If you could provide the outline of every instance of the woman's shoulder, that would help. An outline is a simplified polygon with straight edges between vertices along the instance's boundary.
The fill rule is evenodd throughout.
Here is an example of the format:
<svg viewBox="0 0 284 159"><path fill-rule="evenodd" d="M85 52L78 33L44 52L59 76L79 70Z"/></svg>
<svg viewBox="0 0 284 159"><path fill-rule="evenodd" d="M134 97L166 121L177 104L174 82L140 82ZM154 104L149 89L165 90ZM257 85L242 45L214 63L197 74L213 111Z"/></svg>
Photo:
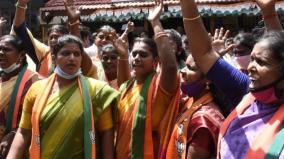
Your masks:
<svg viewBox="0 0 284 159"><path fill-rule="evenodd" d="M194 113L192 119L201 117L209 120L209 122L211 122L215 125L220 125L224 120L225 119L223 115L219 109L219 107L213 102L209 102L211 103L208 103L203 106Z"/></svg>

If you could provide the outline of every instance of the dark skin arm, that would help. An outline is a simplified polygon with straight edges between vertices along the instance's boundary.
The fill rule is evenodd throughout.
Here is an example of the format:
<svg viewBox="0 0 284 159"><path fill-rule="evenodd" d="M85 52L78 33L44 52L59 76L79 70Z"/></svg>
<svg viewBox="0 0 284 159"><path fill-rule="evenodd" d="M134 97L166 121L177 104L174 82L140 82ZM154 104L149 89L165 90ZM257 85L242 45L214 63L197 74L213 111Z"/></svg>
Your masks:
<svg viewBox="0 0 284 159"><path fill-rule="evenodd" d="M113 129L111 129L101 132L100 133L100 137L102 140L102 158L105 159L113 159L114 157L114 134Z"/></svg>
<svg viewBox="0 0 284 159"><path fill-rule="evenodd" d="M20 128L18 128L18 130L14 138L12 145L8 154L7 159L16 159L23 158L24 156L25 151L27 150L30 144L31 140L31 130Z"/></svg>
<svg viewBox="0 0 284 159"><path fill-rule="evenodd" d="M275 4L276 0L255 0L255 1L260 8L263 16L267 31L268 30L273 30L280 31L284 29L282 27L280 21L277 15L277 13L275 9Z"/></svg>
<svg viewBox="0 0 284 159"><path fill-rule="evenodd" d="M68 16L69 28L71 34L76 36L80 38L81 37L79 27L80 23L79 20L80 14L81 14L79 9L74 5L74 1L72 0L64 0L64 3L66 11ZM83 74L89 77L88 72L93 66L91 58L84 52L83 51L82 57L82 61L83 61L81 66Z"/></svg>
<svg viewBox="0 0 284 159"><path fill-rule="evenodd" d="M178 71L176 58L172 48L171 48L173 41L170 40L168 36L161 36L154 39L157 45L161 68L160 86L166 91L170 93L174 93L177 89L178 85L177 72ZM148 19L149 20L156 35L164 31L160 21L160 14L162 10L163 6L163 0L158 0L160 1L156 1L156 6L154 10L154 11L149 14Z"/></svg>

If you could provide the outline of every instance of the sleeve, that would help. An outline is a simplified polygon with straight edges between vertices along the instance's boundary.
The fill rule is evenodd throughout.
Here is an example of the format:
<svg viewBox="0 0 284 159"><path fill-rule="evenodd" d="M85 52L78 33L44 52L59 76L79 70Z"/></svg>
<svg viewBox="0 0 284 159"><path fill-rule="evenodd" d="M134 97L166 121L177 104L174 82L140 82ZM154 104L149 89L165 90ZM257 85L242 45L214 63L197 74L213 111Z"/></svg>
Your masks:
<svg viewBox="0 0 284 159"><path fill-rule="evenodd" d="M96 118L98 120L101 116L103 114L107 112L106 110L108 109L112 110L114 109L119 98L119 94L120 95L118 91L112 88L104 82L100 81L96 81L97 85L101 85L100 88L96 88L98 89L92 100L93 104L95 120L96 122ZM110 107L111 105L112 109L110 109L109 105ZM112 121L112 118L111 119Z"/></svg>
<svg viewBox="0 0 284 159"><path fill-rule="evenodd" d="M217 109L212 109L213 105L207 105L209 106L204 106L199 110L194 113L191 120L189 124L190 124L188 130L188 142L187 140L188 146L192 144L197 145L203 149L212 151L212 149L216 148L217 144L218 136L220 128L220 126L224 119L220 112L216 113Z"/></svg>
<svg viewBox="0 0 284 159"><path fill-rule="evenodd" d="M31 120L32 110L36 97L37 91L37 85L36 83L32 85L28 91L25 97L23 106L21 118L19 126L20 128L31 129Z"/></svg>
<svg viewBox="0 0 284 159"><path fill-rule="evenodd" d="M96 126L99 132L100 131L104 131L109 129L113 127L112 112L111 108L109 106L100 116L98 119L97 123L96 121Z"/></svg>
<svg viewBox="0 0 284 159"><path fill-rule="evenodd" d="M160 122L163 118L171 101L171 99L172 95L171 95L160 87L159 85L158 87L155 100L153 106L152 115L152 123L153 130L157 130L160 124Z"/></svg>
<svg viewBox="0 0 284 159"><path fill-rule="evenodd" d="M35 63L37 65L39 64L41 60L45 55L47 48L47 46L36 39L33 36L26 27L26 23L25 22L18 27L19 28L14 27L13 29L18 37L23 41L25 48L27 51L27 53Z"/></svg>
<svg viewBox="0 0 284 159"><path fill-rule="evenodd" d="M215 86L222 91L234 106L236 106L241 100L244 95L247 94L250 81L247 75L238 70L232 66L223 59L221 58L220 57L208 72L207 74L207 78L212 81Z"/></svg>
<svg viewBox="0 0 284 159"><path fill-rule="evenodd" d="M92 65L92 66L90 70L88 71L87 76L95 79L98 79L97 68L97 66L93 64Z"/></svg>

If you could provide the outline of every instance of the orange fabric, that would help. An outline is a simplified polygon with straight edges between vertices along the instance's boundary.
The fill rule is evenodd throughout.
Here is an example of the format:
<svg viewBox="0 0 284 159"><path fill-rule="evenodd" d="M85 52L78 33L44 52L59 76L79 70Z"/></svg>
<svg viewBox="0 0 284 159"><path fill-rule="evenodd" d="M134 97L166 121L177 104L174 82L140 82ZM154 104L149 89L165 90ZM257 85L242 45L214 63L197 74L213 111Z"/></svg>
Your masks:
<svg viewBox="0 0 284 159"><path fill-rule="evenodd" d="M118 108L120 111L118 117L119 119L117 131L118 132L117 141L116 148L116 157L117 159L121 159L130 158L130 149L131 141L130 139L132 135L132 131L133 121L135 114L138 108L139 103L138 96L141 90L142 86L142 85L133 86L134 82L130 84L129 85L123 93L122 93L120 101L118 104ZM120 124L122 123L127 123L125 124Z"/></svg>
<svg viewBox="0 0 284 159"><path fill-rule="evenodd" d="M167 149L170 139L172 131L173 127L174 129L174 124L177 116L178 114L179 103L180 97L180 91L177 90L180 90L180 78L178 78L178 87L176 92L172 98L170 104L169 104L165 114L164 117L160 123L160 126L158 130L159 138L160 141L159 146L158 159L162 159L166 158ZM156 80L157 83L160 81Z"/></svg>
<svg viewBox="0 0 284 159"><path fill-rule="evenodd" d="M21 82L19 86L18 92L17 93L15 105L13 114L12 127L10 128L15 129L16 129L17 125L19 110L20 108L22 96L23 91L26 83L29 79L30 74L30 70L27 69L24 74Z"/></svg>
<svg viewBox="0 0 284 159"><path fill-rule="evenodd" d="M51 67L50 69L50 67L52 62L51 52L49 50L43 58L40 65L39 71L38 71L40 75L44 77L48 77L50 72Z"/></svg>
<svg viewBox="0 0 284 159"><path fill-rule="evenodd" d="M39 133L40 128L39 127L40 115L44 107L50 93L54 84L55 78L56 77L54 73L50 78L47 79L46 89L41 93L43 93L42 96L38 96L38 98L36 98L31 119L31 120L33 124L32 129L32 134L30 150L30 158L35 159L40 159L40 131Z"/></svg>
<svg viewBox="0 0 284 159"><path fill-rule="evenodd" d="M92 143L91 150L92 154L91 152L91 158L94 159L96 158L96 150L95 143ZM92 114L91 117L91 124L92 132L90 133L95 133L95 128L94 124L95 126L94 122L95 124L94 120L94 116ZM81 94L81 98L84 99L83 95L82 91L83 93L82 85L79 77L76 79L78 79L78 83ZM92 102L90 101L90 111L93 112ZM90 98L89 90L88 93L88 94ZM91 98L89 99L91 100Z"/></svg>
<svg viewBox="0 0 284 159"><path fill-rule="evenodd" d="M281 125L284 121L284 115L283 117L284 111L284 105L281 105L280 107L270 120L268 121L263 129L256 138L255 138L246 155L246 159L256 158L260 159L261 158L265 158L265 156L269 149L275 137L281 126ZM232 121L239 115L243 113L255 100L255 99L249 92L243 99L235 109L233 112L231 112L224 122L221 127L219 136L218 140L217 155L217 159L221 158L220 157L220 151L221 147L220 142L223 137L225 134L231 122Z"/></svg>
<svg viewBox="0 0 284 159"><path fill-rule="evenodd" d="M40 127L39 121L40 123L40 117L43 110L46 104L48 97L50 94L56 78L56 74L53 74L47 79L46 84L46 89L43 90L42 95L38 96L35 101L35 104L33 108L33 111L31 119L32 123L32 136L30 150L30 158L33 159L40 159L40 130L39 125ZM94 159L96 158L96 152L95 143L92 143L92 147L91 149L92 151L91 158ZM78 76L78 83L80 91L82 98L84 98L82 92L82 85L80 81L80 79ZM94 122L94 118L92 114L92 120L91 118L92 125L91 123L92 128L91 133L95 133ZM90 102L90 107L92 113L93 111L91 101Z"/></svg>
<svg viewBox="0 0 284 159"><path fill-rule="evenodd" d="M163 98L165 93L162 91L159 85L159 77L156 73L153 78L149 87L147 94L147 104L145 124L144 141L144 151L143 158L146 159L161 158L165 158L165 154L167 145L170 137L171 130L173 126L178 110L179 98L179 91L172 97L166 95L169 100L162 101L158 101L156 97ZM134 83L130 84L122 94L118 106L119 113L118 116L119 119L117 132L116 153L116 158L121 159L130 158L131 152L131 140L132 136L131 132L133 124L134 117L139 105L139 95L142 86L137 90L138 86L134 87ZM154 147L153 134L152 136L153 131L157 131L159 136L157 154L154 153L155 148ZM156 130L153 121L159 120ZM155 112L160 109L162 112ZM168 105L163 105L165 101ZM154 115L159 113L158 117ZM164 107L162 108L154 108L156 107Z"/></svg>
<svg viewBox="0 0 284 159"><path fill-rule="evenodd" d="M168 146L166 158L169 159L186 159L186 154L187 150L186 149L186 145L188 140L192 140L187 136L187 132L189 125L190 121L194 113L205 104L210 103L213 99L211 93L207 93L200 98L195 102L193 102L193 98L189 98L185 105L187 110L182 114L176 123L173 131L171 135L170 141ZM179 127L181 123L185 127L179 128Z"/></svg>

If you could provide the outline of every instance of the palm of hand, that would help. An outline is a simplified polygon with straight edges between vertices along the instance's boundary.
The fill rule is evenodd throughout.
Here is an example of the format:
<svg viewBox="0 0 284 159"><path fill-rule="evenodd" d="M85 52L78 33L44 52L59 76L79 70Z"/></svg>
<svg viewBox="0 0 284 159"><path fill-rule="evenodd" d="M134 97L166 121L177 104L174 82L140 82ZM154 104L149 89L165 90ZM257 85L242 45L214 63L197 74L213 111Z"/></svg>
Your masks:
<svg viewBox="0 0 284 159"><path fill-rule="evenodd" d="M163 4L161 3L158 5L157 5L153 11L149 13L148 20L151 21L157 20L160 16L161 10L162 12Z"/></svg>
<svg viewBox="0 0 284 159"><path fill-rule="evenodd" d="M225 50L225 40L221 39L217 39L212 41L212 45L213 49L217 52L223 52L221 51Z"/></svg>
<svg viewBox="0 0 284 159"><path fill-rule="evenodd" d="M79 8L77 9L74 4L74 1L72 0L65 0L64 2L67 12L68 16L69 16L75 19L75 18L79 18L80 14L81 14Z"/></svg>
<svg viewBox="0 0 284 159"><path fill-rule="evenodd" d="M275 4L275 0L255 0L255 1L259 7L263 9L269 7L276 5Z"/></svg>

